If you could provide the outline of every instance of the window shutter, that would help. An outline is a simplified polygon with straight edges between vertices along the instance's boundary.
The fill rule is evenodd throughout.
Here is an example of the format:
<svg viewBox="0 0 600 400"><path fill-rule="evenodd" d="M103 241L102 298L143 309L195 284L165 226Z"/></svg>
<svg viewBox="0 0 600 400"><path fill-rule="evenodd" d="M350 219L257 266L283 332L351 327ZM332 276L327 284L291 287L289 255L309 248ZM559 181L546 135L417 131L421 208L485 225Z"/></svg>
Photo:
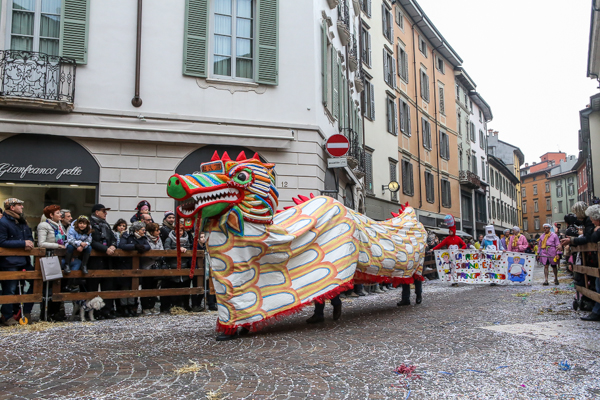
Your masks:
<svg viewBox="0 0 600 400"><path fill-rule="evenodd" d="M386 8L385 4L382 3L382 29L384 37L388 38L387 37L387 33L386 18Z"/></svg>
<svg viewBox="0 0 600 400"><path fill-rule="evenodd" d="M87 64L89 23L89 0L63 0L60 23L60 36L59 53L61 56L68 57L75 59L78 64Z"/></svg>
<svg viewBox="0 0 600 400"><path fill-rule="evenodd" d="M184 36L183 63L183 74L188 76L207 77L208 30L208 0L186 0Z"/></svg>
<svg viewBox="0 0 600 400"><path fill-rule="evenodd" d="M408 55L405 51L403 59L404 67L404 78L407 83L409 82L408 63Z"/></svg>
<svg viewBox="0 0 600 400"><path fill-rule="evenodd" d="M410 187L410 192L411 196L414 195L414 190L413 171L413 167L412 163L409 163L409 169Z"/></svg>
<svg viewBox="0 0 600 400"><path fill-rule="evenodd" d="M332 46L331 50L332 66L332 90L333 94L332 98L333 104L333 114L334 118L339 118L339 69L340 67L338 58L334 47Z"/></svg>
<svg viewBox="0 0 600 400"><path fill-rule="evenodd" d="M371 0L366 0L367 2L367 14L369 18L372 16Z"/></svg>
<svg viewBox="0 0 600 400"><path fill-rule="evenodd" d="M383 60L384 76L384 80L387 84L388 83L388 79L387 75L388 71L387 53L385 49L383 49Z"/></svg>
<svg viewBox="0 0 600 400"><path fill-rule="evenodd" d="M430 99L429 82L428 77L429 76L425 75L425 87L426 101L429 101Z"/></svg>
<svg viewBox="0 0 600 400"><path fill-rule="evenodd" d="M323 98L322 100L325 107L327 107L328 91L328 45L327 28L327 24L326 20L323 20L322 25L322 90Z"/></svg>
<svg viewBox="0 0 600 400"><path fill-rule="evenodd" d="M370 32L367 32L368 50L368 61L367 65L370 67L372 64L372 51L371 36ZM370 5L370 2L369 3Z"/></svg>
<svg viewBox="0 0 600 400"><path fill-rule="evenodd" d="M257 14L258 24L257 47L257 77L256 82L261 84L274 85L278 85L278 0L258 0Z"/></svg>
<svg viewBox="0 0 600 400"><path fill-rule="evenodd" d="M396 135L398 135L398 109L395 104L395 103L392 99L394 112L393 129L393 133Z"/></svg>
<svg viewBox="0 0 600 400"><path fill-rule="evenodd" d="M395 87L396 89L396 60L392 58L392 71L391 78L392 82L391 83L394 89Z"/></svg>
<svg viewBox="0 0 600 400"><path fill-rule="evenodd" d="M374 86L371 82L370 84L370 89L369 87L370 93L370 100L371 104L370 111L370 118L373 122L375 119L375 109L374 90Z"/></svg>
<svg viewBox="0 0 600 400"><path fill-rule="evenodd" d="M343 80L344 88L344 127L345 129L349 128L350 124L349 118L350 114L349 113L349 109L350 105L348 100L349 92L348 82L345 76L344 76Z"/></svg>
<svg viewBox="0 0 600 400"><path fill-rule="evenodd" d="M406 132L408 136L411 136L411 113L410 106L407 102L406 105L406 109L407 119Z"/></svg>

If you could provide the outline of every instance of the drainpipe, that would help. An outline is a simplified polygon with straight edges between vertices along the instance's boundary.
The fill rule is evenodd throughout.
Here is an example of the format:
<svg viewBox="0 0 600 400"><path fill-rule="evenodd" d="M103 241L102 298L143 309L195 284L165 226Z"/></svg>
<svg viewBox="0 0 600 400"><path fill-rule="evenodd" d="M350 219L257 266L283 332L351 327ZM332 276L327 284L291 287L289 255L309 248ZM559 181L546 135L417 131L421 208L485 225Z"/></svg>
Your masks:
<svg viewBox="0 0 600 400"><path fill-rule="evenodd" d="M421 146L419 133L420 126L418 116L419 116L418 105L418 96L417 77L416 58L415 35L415 31L414 27L417 22L421 22L423 19L422 17L421 20L414 22L411 26L412 35L413 59L414 80L415 98L415 108L417 119L416 123L417 131L416 129L417 139L418 160L419 182L419 208L422 208L423 203L422 200L422 176L421 153L420 148ZM438 182L439 180L439 169L438 171ZM438 193L441 195L441 192ZM441 197L439 200L441 201Z"/></svg>
<svg viewBox="0 0 600 400"><path fill-rule="evenodd" d="M142 100L140 97L140 75L141 53L142 26L142 0L138 0L137 11L137 27L136 50L136 60L135 83L135 94L132 100L132 105L135 107L140 107L142 104Z"/></svg>
<svg viewBox="0 0 600 400"><path fill-rule="evenodd" d="M440 194L440 201L438 204L438 213L441 214L441 179L439 179L440 171L440 161L439 132L438 120L437 107L437 86L436 69L435 54L434 52L438 50L440 46L437 46L432 52L433 71L434 87L434 105L436 132L436 145L437 149L436 160L436 164L438 171L438 191ZM460 185L459 187L459 202L460 200ZM460 208L460 203L459 204L459 210Z"/></svg>

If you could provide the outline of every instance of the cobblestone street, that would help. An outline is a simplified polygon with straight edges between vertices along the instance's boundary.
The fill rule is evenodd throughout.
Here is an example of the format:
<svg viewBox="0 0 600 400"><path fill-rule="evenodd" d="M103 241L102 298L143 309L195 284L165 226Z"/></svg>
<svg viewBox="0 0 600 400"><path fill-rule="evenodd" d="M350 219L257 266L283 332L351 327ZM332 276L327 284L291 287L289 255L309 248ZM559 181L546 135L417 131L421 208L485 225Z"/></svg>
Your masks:
<svg viewBox="0 0 600 400"><path fill-rule="evenodd" d="M341 321L331 321L331 306L326 307L326 324L308 327L304 320L312 313L308 310L270 325L267 329L230 342L214 342L216 313L144 317L87 323L69 323L37 332L0 328L0 340L2 347L0 397L4 399L179 399L438 399L457 398L480 399L591 399L600 397L599 337L600 323L579 321L580 312L571 311L572 296L568 277L563 277L559 288L541 286L538 271L536 283L530 287L449 286L436 280L424 284L424 302L419 306L396 307L401 290L344 301L344 312ZM409 379L393 371L403 363L415 366L420 379ZM571 367L569 371L560 370L558 363L566 359ZM190 373L175 372L182 367L193 367Z"/></svg>

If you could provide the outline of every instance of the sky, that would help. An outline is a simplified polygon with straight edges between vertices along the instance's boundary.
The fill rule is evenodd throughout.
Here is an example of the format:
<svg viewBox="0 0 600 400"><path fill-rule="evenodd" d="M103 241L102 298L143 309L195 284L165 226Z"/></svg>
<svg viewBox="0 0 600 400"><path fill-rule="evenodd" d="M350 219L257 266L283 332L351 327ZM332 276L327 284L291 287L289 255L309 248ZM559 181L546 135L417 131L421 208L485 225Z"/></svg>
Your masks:
<svg viewBox="0 0 600 400"><path fill-rule="evenodd" d="M556 1L505 0L501 1L477 0L416 0L447 41L463 60L463 66L477 85L477 90L491 107L494 118L487 127L499 131L499 139L519 147L524 153L526 163L539 162L539 158L543 153L560 150L570 155L578 155L579 111L585 108L591 96L598 93L598 82L587 77L587 60L592 0Z"/></svg>

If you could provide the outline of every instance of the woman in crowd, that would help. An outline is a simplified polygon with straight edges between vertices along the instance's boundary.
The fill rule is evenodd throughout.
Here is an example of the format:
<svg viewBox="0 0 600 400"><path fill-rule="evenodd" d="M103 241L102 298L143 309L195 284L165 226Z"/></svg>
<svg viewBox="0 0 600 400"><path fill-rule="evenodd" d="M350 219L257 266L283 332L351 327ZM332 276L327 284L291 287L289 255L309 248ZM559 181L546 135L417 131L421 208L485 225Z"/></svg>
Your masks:
<svg viewBox="0 0 600 400"><path fill-rule="evenodd" d="M136 251L140 254L149 251L151 247L146 236L146 224L140 221L132 223L131 233L124 233L119 241L118 248L125 251ZM137 306L135 298L123 298L119 300L119 307L118 308L121 315L128 317L137 316ZM120 290L132 290L131 286L132 278L118 278L117 287ZM122 269L132 269L132 257L121 257L122 261L121 262Z"/></svg>
<svg viewBox="0 0 600 400"><path fill-rule="evenodd" d="M117 241L117 247L119 246L120 240L122 236L127 230L127 224L125 220L121 218L117 220L117 221L113 226L114 235Z"/></svg>
<svg viewBox="0 0 600 400"><path fill-rule="evenodd" d="M61 223L61 219L60 206L56 205L51 205L44 208L43 213L45 220L40 223L37 227L37 231L38 247L46 248L47 250L64 249L66 244L66 234ZM61 303L49 300L48 305L48 319L55 321L64 321L65 317L64 311L61 311ZM45 303L41 303L41 311L40 315L45 316ZM46 289L46 285L44 285L44 292Z"/></svg>
<svg viewBox="0 0 600 400"><path fill-rule="evenodd" d="M158 223L151 223L146 226L146 237L151 250L163 250L163 244L160 238L160 229ZM160 269L162 264L162 257L142 257L140 260L140 268L145 270L154 269ZM145 297L140 298L142 309L142 315L148 315L157 314L160 312L154 310L156 302L156 297ZM141 279L142 289L157 289L157 280L153 277L145 277Z"/></svg>

